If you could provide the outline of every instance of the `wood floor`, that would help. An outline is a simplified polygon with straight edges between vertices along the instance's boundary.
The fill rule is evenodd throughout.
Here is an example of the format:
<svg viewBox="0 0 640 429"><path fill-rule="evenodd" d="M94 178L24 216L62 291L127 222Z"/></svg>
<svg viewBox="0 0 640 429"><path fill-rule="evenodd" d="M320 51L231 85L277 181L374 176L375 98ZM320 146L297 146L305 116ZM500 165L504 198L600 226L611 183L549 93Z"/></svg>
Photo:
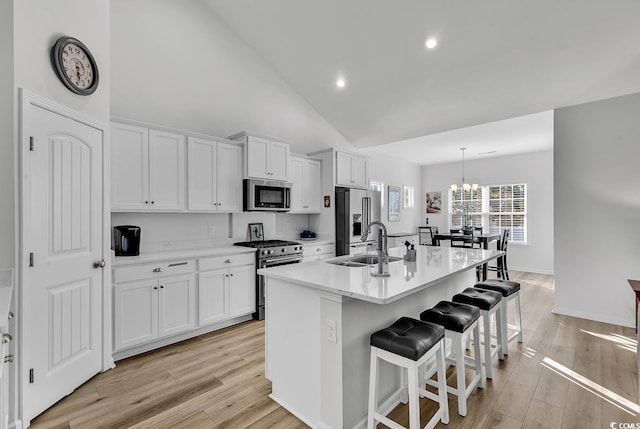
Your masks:
<svg viewBox="0 0 640 429"><path fill-rule="evenodd" d="M450 424L437 427L462 428L609 428L611 423L640 423L635 333L633 329L551 314L554 281L551 276L511 272L512 278L520 281L524 331L524 344L511 343L509 356L502 362L494 361L494 379L482 390L477 390L471 395L466 418L458 416L456 399L449 394ZM116 368L96 376L33 421L32 428L281 428L293 429L307 427L269 398L270 383L264 379L264 326L262 322L252 321L118 362ZM399 405L389 416L401 424L407 425L408 413L406 405ZM426 424L434 407L426 400L422 400L422 425ZM449 382L455 384L453 368L448 368Z"/></svg>

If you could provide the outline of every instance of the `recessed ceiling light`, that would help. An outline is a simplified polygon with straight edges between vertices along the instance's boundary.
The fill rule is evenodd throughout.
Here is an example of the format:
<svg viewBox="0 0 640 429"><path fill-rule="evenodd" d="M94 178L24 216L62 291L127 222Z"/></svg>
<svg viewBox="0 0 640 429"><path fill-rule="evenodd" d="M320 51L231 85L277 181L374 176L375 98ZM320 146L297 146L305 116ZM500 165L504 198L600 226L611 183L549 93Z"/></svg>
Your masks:
<svg viewBox="0 0 640 429"><path fill-rule="evenodd" d="M337 87L342 88L344 88L346 84L344 79L338 79L336 82Z"/></svg>
<svg viewBox="0 0 640 429"><path fill-rule="evenodd" d="M436 47L437 45L437 40L433 38L430 38L426 40L425 45L428 49L432 49Z"/></svg>

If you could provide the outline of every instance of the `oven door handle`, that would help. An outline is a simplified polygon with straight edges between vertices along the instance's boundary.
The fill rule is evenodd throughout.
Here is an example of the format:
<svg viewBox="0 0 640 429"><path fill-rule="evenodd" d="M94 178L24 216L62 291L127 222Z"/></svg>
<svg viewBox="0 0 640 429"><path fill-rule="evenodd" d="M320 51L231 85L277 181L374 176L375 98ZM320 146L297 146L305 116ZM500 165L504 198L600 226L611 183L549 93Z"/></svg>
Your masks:
<svg viewBox="0 0 640 429"><path fill-rule="evenodd" d="M262 268L266 268L279 265L294 263L301 262L303 258L302 256L294 256L296 257L288 256L283 256L285 257L274 258L267 260L261 261L260 266Z"/></svg>

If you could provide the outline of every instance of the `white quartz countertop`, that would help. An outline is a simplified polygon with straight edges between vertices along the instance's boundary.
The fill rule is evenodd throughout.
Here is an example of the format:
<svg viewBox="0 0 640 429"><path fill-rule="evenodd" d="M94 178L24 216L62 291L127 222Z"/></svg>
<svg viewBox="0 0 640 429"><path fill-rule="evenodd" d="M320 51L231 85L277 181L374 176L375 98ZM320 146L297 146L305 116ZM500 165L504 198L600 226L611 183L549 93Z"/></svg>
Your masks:
<svg viewBox="0 0 640 429"><path fill-rule="evenodd" d="M317 261L273 267L258 270L258 273L267 277L289 281L308 287L379 304L388 304L439 282L463 271L474 268L503 254L503 252L494 250L469 249L429 246L417 246L417 260L412 262L401 260L388 263L390 277L383 278L370 276L377 270L377 265L362 267L348 267L332 264L325 261ZM403 247L389 249L390 256L403 256L407 250ZM331 259L336 260L348 259L348 256Z"/></svg>
<svg viewBox="0 0 640 429"><path fill-rule="evenodd" d="M13 287L13 269L1 269L0 272L0 329L6 330L8 323L8 317L10 309Z"/></svg>
<svg viewBox="0 0 640 429"><path fill-rule="evenodd" d="M113 267L150 262L181 259L206 257L211 256L222 256L247 253L254 253L257 249L239 246L227 246L216 248L199 248L183 250L177 250L143 253L137 256L124 256L112 257L112 265Z"/></svg>

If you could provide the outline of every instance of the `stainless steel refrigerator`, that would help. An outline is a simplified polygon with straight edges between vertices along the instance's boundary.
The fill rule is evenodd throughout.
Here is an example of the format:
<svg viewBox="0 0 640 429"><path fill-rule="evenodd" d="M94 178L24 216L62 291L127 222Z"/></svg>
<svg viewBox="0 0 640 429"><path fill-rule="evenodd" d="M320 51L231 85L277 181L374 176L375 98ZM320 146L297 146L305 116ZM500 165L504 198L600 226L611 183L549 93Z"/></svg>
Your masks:
<svg viewBox="0 0 640 429"><path fill-rule="evenodd" d="M361 242L361 235L364 228L373 220L380 220L381 214L381 195L380 191L376 191L339 187L335 187L335 213L336 217L335 221L336 231L335 237L336 251L336 256L362 253L367 250L367 246L374 246L368 249L375 249L375 245L377 240L378 227L373 228L366 243Z"/></svg>

